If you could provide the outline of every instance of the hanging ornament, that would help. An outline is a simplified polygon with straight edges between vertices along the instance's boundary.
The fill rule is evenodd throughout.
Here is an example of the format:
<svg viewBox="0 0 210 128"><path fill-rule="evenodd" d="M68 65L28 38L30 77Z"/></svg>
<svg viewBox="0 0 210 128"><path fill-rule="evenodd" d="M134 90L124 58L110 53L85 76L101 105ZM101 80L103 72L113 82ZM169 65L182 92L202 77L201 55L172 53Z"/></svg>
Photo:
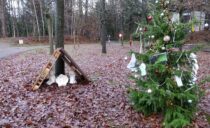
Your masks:
<svg viewBox="0 0 210 128"><path fill-rule="evenodd" d="M164 13L161 13L160 16L163 17L164 15Z"/></svg>
<svg viewBox="0 0 210 128"><path fill-rule="evenodd" d="M174 78L176 82L178 87L182 87L183 85L183 83L181 77L177 76L174 77Z"/></svg>
<svg viewBox="0 0 210 128"><path fill-rule="evenodd" d="M188 103L192 103L192 100L188 100Z"/></svg>
<svg viewBox="0 0 210 128"><path fill-rule="evenodd" d="M153 17L150 15L151 16L147 16L147 20L150 21L151 21Z"/></svg>
<svg viewBox="0 0 210 128"><path fill-rule="evenodd" d="M149 89L148 88L147 93L152 93L152 91L153 90Z"/></svg>
<svg viewBox="0 0 210 128"><path fill-rule="evenodd" d="M165 50L167 48L163 47L162 46L161 50Z"/></svg>
<svg viewBox="0 0 210 128"><path fill-rule="evenodd" d="M205 23L204 27L207 28L209 27L209 24L207 23Z"/></svg>
<svg viewBox="0 0 210 128"><path fill-rule="evenodd" d="M155 1L156 5L159 1L157 0Z"/></svg>
<svg viewBox="0 0 210 128"><path fill-rule="evenodd" d="M141 74L141 76L146 76L147 75L146 68L146 64L144 63L142 63L139 67Z"/></svg>
<svg viewBox="0 0 210 128"><path fill-rule="evenodd" d="M147 27L145 27L144 30L145 33L147 31Z"/></svg>
<svg viewBox="0 0 210 128"><path fill-rule="evenodd" d="M153 39L156 37L153 35L150 37Z"/></svg>
<svg viewBox="0 0 210 128"><path fill-rule="evenodd" d="M165 42L169 42L170 40L170 36L166 35L166 37L165 35L163 39Z"/></svg>

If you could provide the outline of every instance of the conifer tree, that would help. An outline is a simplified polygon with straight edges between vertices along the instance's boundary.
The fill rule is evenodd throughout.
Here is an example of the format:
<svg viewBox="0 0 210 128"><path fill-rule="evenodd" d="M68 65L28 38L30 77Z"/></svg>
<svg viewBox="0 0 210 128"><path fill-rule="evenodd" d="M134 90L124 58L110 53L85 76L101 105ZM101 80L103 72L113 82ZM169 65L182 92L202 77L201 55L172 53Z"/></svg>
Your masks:
<svg viewBox="0 0 210 128"><path fill-rule="evenodd" d="M198 65L197 58L196 54L191 51L182 50L181 47L183 44L185 36L190 29L190 24L184 24L180 23L172 22L171 17L172 19L171 13L169 9L170 3L168 0L160 0L156 1L155 5L150 5L153 9L147 18L147 24L139 24L147 30L144 34L144 37L148 37L153 43L150 45L148 50L143 54L135 53L137 61L133 67L135 74L133 78L136 82L137 88L131 90L130 94L130 98L135 109L138 111L142 112L147 115L156 113L164 114L163 127L170 128L176 127L177 128L186 126L190 124L196 111L197 106L200 96L200 90L198 85L196 85Z"/></svg>

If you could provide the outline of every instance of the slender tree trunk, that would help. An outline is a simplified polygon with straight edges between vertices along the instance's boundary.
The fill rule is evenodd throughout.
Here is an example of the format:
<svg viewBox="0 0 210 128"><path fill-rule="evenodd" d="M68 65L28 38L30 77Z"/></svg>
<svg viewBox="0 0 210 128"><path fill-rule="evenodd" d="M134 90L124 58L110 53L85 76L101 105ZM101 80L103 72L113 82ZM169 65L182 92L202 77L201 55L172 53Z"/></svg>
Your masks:
<svg viewBox="0 0 210 128"><path fill-rule="evenodd" d="M105 11L105 0L101 0L101 14L100 18L101 24L101 33L100 37L101 35L100 39L101 38L102 52L103 53L107 53L106 48L106 23L105 14L106 16Z"/></svg>
<svg viewBox="0 0 210 128"><path fill-rule="evenodd" d="M48 33L50 48L50 54L52 54L54 50L53 40L52 33L52 19L50 15L51 14L47 14L46 18L47 18L48 29Z"/></svg>
<svg viewBox="0 0 210 128"><path fill-rule="evenodd" d="M77 22L78 26L77 24L78 30L78 35L82 35L83 33L82 28L83 30L83 7L82 3L83 5L83 0L78 0L79 12L79 20L77 21L78 23Z"/></svg>
<svg viewBox="0 0 210 128"><path fill-rule="evenodd" d="M25 24L26 30L26 36L28 37L29 36L29 32L27 23Z"/></svg>
<svg viewBox="0 0 210 128"><path fill-rule="evenodd" d="M2 32L2 36L4 37L8 36L6 34L6 29L5 16L5 10L6 4L5 0L1 0L1 22Z"/></svg>
<svg viewBox="0 0 210 128"><path fill-rule="evenodd" d="M32 22L33 31L32 36L35 36L36 34L36 24L34 20Z"/></svg>
<svg viewBox="0 0 210 128"><path fill-rule="evenodd" d="M11 16L11 20L10 18L11 22L11 26L12 24L11 31L11 35L14 37L16 37L15 26L14 12L13 8L12 4L13 6L13 1L11 1L13 0L9 1L9 8L12 15Z"/></svg>
<svg viewBox="0 0 210 128"><path fill-rule="evenodd" d="M42 25L42 36L45 36L45 25L43 11L43 0L39 0L40 8L41 15Z"/></svg>
<svg viewBox="0 0 210 128"><path fill-rule="evenodd" d="M80 3L78 3L79 5L79 17L82 18L83 14L83 13L82 0L77 1Z"/></svg>
<svg viewBox="0 0 210 128"><path fill-rule="evenodd" d="M86 0L85 3L85 21L87 21L88 13L88 4L89 0Z"/></svg>
<svg viewBox="0 0 210 128"><path fill-rule="evenodd" d="M64 48L64 0L56 0L56 32L55 36L56 42L56 48ZM64 68L65 70L64 60L63 62L62 58L59 58L56 63L55 68L55 75L57 76L61 74L64 74L65 72Z"/></svg>
<svg viewBox="0 0 210 128"><path fill-rule="evenodd" d="M74 34L75 30L75 18L74 14L73 9L72 10L71 19L71 36L76 35ZM73 8L73 4L72 2L72 9Z"/></svg>
<svg viewBox="0 0 210 128"><path fill-rule="evenodd" d="M40 31L38 18L36 9L35 2L36 1L32 0L33 4L34 10L36 21L37 28L38 32L38 38L40 42Z"/></svg>

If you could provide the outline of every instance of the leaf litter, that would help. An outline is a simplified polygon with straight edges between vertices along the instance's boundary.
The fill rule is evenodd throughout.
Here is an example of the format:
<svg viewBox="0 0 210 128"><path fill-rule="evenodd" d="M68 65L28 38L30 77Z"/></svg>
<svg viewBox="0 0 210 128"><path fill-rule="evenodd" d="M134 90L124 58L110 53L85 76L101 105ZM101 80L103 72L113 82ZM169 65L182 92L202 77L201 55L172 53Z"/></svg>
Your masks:
<svg viewBox="0 0 210 128"><path fill-rule="evenodd" d="M134 110L131 106L129 101L127 92L130 86L134 86L133 81L129 79L130 71L126 67L130 59L123 59L127 56L129 56L128 52L132 49L138 51L137 45L132 47L126 46L122 47L118 44L107 45L108 53L105 55L100 53L101 49L100 45L93 44L82 46L73 51L68 51L72 57L81 68L88 76L92 82L87 85L71 85L64 87L57 87L57 85L50 85L52 86L43 85L38 91L31 91L31 85L37 76L42 67L46 64L49 57L47 54L45 49L27 52L23 54L19 54L0 60L0 66L1 70L0 77L0 126L5 127L56 127L60 128L67 127L85 127L89 128L96 127L121 127L144 128L157 128L161 127L162 115L154 115L146 117ZM199 106L200 110L197 115L192 125L202 127L209 127L204 115L210 112L208 108L210 108L210 99L209 94L206 93ZM210 73L208 57L210 59L210 53L199 52L200 72L200 79L203 78ZM209 83L205 83L204 88L209 89L210 87ZM66 71L67 73L70 69L68 67Z"/></svg>

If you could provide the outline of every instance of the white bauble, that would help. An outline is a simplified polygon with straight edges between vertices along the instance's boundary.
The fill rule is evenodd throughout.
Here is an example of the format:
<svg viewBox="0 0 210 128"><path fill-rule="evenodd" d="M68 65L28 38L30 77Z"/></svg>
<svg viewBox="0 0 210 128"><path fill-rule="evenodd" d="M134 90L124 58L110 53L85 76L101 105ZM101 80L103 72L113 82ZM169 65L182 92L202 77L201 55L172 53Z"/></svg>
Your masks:
<svg viewBox="0 0 210 128"><path fill-rule="evenodd" d="M153 39L156 37L153 35L150 37Z"/></svg>
<svg viewBox="0 0 210 128"><path fill-rule="evenodd" d="M169 42L170 40L170 36L166 35L166 37L165 35L163 39L165 42Z"/></svg>
<svg viewBox="0 0 210 128"><path fill-rule="evenodd" d="M153 90L149 89L148 88L147 93L152 93L152 91Z"/></svg>
<svg viewBox="0 0 210 128"><path fill-rule="evenodd" d="M160 49L164 50L167 48L163 47Z"/></svg>
<svg viewBox="0 0 210 128"><path fill-rule="evenodd" d="M188 100L188 103L192 103L192 100Z"/></svg>
<svg viewBox="0 0 210 128"><path fill-rule="evenodd" d="M209 27L209 25L210 24L206 23L204 25L205 28Z"/></svg>

